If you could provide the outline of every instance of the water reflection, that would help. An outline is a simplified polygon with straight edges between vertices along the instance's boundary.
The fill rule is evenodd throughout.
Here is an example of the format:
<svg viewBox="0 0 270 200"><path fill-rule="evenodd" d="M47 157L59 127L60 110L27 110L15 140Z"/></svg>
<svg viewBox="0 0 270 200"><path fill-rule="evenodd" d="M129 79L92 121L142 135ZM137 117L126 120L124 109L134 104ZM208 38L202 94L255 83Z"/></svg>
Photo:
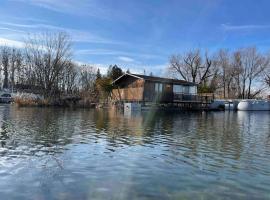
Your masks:
<svg viewBox="0 0 270 200"><path fill-rule="evenodd" d="M0 195L5 199L102 199L151 198L155 199L204 198L213 198L226 195L234 199L246 197L267 198L269 193L270 170L269 166L270 156L270 117L269 112L221 112L199 113L180 113L155 111L139 112L127 114L114 110L84 110L37 108L17 108L13 106L0 106L1 131L0 136Z"/></svg>

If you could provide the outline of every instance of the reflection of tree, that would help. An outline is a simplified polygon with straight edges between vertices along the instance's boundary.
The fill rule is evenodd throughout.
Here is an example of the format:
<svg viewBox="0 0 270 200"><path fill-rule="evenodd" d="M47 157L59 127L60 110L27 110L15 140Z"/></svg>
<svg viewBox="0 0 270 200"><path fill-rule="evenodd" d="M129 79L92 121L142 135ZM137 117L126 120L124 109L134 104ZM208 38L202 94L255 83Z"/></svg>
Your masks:
<svg viewBox="0 0 270 200"><path fill-rule="evenodd" d="M21 155L29 156L32 155L38 156L47 155L55 155L59 153L62 153L66 145L72 143L73 138L73 134L78 134L75 130L79 123L76 114L80 114L69 110L60 109L40 108L18 108L11 106L7 106L1 115L2 119L0 138L2 147L5 145L10 149L16 150L16 156ZM14 154L14 152L8 151L7 154ZM76 115L71 117L70 115Z"/></svg>
<svg viewBox="0 0 270 200"><path fill-rule="evenodd" d="M65 154L61 154L66 150L66 145L72 143L76 143L73 141L74 135L80 135L76 130L80 125L81 117L80 119L81 113L72 110L43 108L17 108L12 106L7 108L7 114L4 112L1 113L4 122L1 127L5 132L0 133L1 141L4 133L8 136L4 141L7 143L7 147L15 151L7 150L4 159L9 157L16 163L21 163L20 166L24 166L25 169L34 180L34 181L39 183L38 189L41 191L38 193L42 199L49 198L54 198L54 190L53 185L56 184L60 188L65 186L63 179L62 174L65 169ZM21 162L27 160L27 162Z"/></svg>
<svg viewBox="0 0 270 200"><path fill-rule="evenodd" d="M269 124L270 117L269 112L257 111L251 112L243 111L239 111L241 112L237 112L237 122L241 129L242 138L242 142L245 147L245 153L244 158L248 158L246 162L247 162L245 167L248 168L257 167L256 164L255 160L260 159L263 157L266 158L265 157L269 156L270 127ZM259 167L263 168L263 164ZM268 164L267 167L268 169Z"/></svg>
<svg viewBox="0 0 270 200"><path fill-rule="evenodd" d="M243 139L241 134L241 130L239 126L236 122L236 117L235 113L229 112L212 112L210 113L203 113L202 115L196 114L187 114L187 117L184 116L175 120L174 132L178 132L180 136L177 142L178 147L175 147L174 151L181 154L178 156L184 156L186 161L191 162L194 166L202 168L212 166L218 167L219 166L223 166L229 163L228 160L231 159L238 160L243 152Z"/></svg>
<svg viewBox="0 0 270 200"><path fill-rule="evenodd" d="M9 108L8 106L4 106L2 111L1 114L1 118L2 118L0 122L1 124L0 141L1 139L1 147L6 147L6 141L9 139L8 130L7 130L9 126L8 127L8 123L7 121L9 118Z"/></svg>
<svg viewBox="0 0 270 200"><path fill-rule="evenodd" d="M148 112L131 112L130 115L126 115L121 112L117 110L100 110L95 113L96 121L97 132L100 133L103 131L106 135L106 139L108 143L108 146L117 147L123 145L138 145L146 143L153 143L155 140L155 135L165 134L169 134L172 130L171 123L171 118L165 113L161 112L160 111L158 115L156 111Z"/></svg>
<svg viewBox="0 0 270 200"><path fill-rule="evenodd" d="M74 128L73 124L67 123L71 120L68 120L67 116L69 113L65 110L61 109L37 108L20 108L20 112L16 111L15 112L19 113L21 118L26 118L23 123L17 128L26 129L28 136L29 142L42 145L44 147L51 147L55 145L65 145L71 142L71 137L73 133Z"/></svg>
<svg viewBox="0 0 270 200"><path fill-rule="evenodd" d="M144 129L144 135L147 136L164 135L168 134L172 134L173 124L172 124L174 116L173 112L168 111L156 110L155 109L148 112L144 113L143 117L144 119L143 118L144 125L143 123Z"/></svg>
<svg viewBox="0 0 270 200"><path fill-rule="evenodd" d="M108 116L108 112L103 110L102 108L101 110L97 110L97 113L96 111L94 116L95 120L95 125L97 129L97 131L99 134L102 130L106 130L107 128Z"/></svg>

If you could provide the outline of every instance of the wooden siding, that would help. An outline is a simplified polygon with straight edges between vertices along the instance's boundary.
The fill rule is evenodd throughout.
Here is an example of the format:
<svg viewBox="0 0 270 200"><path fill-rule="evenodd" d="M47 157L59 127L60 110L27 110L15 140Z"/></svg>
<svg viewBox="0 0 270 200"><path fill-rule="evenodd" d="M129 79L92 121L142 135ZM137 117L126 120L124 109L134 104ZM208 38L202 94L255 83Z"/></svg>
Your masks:
<svg viewBox="0 0 270 200"><path fill-rule="evenodd" d="M112 96L113 100L118 101L143 101L143 87L139 87L137 88L133 88L113 89L112 94Z"/></svg>
<svg viewBox="0 0 270 200"><path fill-rule="evenodd" d="M128 77L123 77L123 81L122 79L121 82L118 83L117 88L113 89L112 94L112 99L115 101L143 101L144 82L144 80L142 79L137 79L133 77L127 76Z"/></svg>

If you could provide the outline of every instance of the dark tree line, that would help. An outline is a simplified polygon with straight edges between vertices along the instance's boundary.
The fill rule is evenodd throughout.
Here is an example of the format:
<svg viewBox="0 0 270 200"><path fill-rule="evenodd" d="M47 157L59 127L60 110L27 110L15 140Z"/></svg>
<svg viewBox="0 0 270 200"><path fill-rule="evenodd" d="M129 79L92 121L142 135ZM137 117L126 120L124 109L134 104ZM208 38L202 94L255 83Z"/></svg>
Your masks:
<svg viewBox="0 0 270 200"><path fill-rule="evenodd" d="M76 64L71 61L71 43L68 36L64 33L58 33L56 34L44 34L30 37L25 43L25 48L21 49L7 47L5 46L0 48L1 72L1 79L3 78L1 85L3 89L9 89L28 88L30 89L39 88L40 92L46 97L50 97L60 93L73 92L77 89L75 87L77 71Z"/></svg>
<svg viewBox="0 0 270 200"><path fill-rule="evenodd" d="M25 47L20 49L7 47L5 46L0 47L0 84L2 89L37 91L46 98L58 98L63 95L81 95L95 98L96 100L101 97L104 99L108 97L112 88L111 83L124 73L122 69L116 65L109 66L107 74L102 76L99 69L92 66L78 64L72 60L72 45L71 38L65 33L62 32L58 33L48 33L30 36L25 43ZM266 86L270 87L270 57L268 54L259 52L255 47L251 47L231 51L223 49L211 54L200 49L196 49L185 53L172 55L170 59L169 72L175 77L199 84L199 92L214 92L219 94L225 98L253 98L264 90Z"/></svg>
<svg viewBox="0 0 270 200"><path fill-rule="evenodd" d="M198 83L200 92L212 92L219 93L222 98L253 98L264 90L267 83L269 87L270 78L269 74L270 64L270 58L268 54L264 54L260 52L254 47L247 48L244 48L233 51L222 49L214 53L210 57L207 51L203 52L199 49L194 50L181 54L172 55L170 59L169 72L178 78L193 82Z"/></svg>
<svg viewBox="0 0 270 200"><path fill-rule="evenodd" d="M21 71L23 62L22 53L20 49L5 47L1 47L0 50L0 73L3 74L3 77L1 76L2 87L6 89L10 87L14 87L16 80L17 82L21 81L22 77Z"/></svg>
<svg viewBox="0 0 270 200"><path fill-rule="evenodd" d="M102 76L99 69L88 65L80 65L73 61L72 60L72 51L71 38L66 33L60 32L58 33L47 33L30 36L25 42L25 47L20 49L16 48L12 48L5 46L0 47L0 84L2 89L17 91L27 91L41 94L46 98L51 99L55 99L65 95L79 95L91 98L96 101L99 95L108 89L108 85L115 79L124 73L117 65L111 66L109 68L106 76Z"/></svg>

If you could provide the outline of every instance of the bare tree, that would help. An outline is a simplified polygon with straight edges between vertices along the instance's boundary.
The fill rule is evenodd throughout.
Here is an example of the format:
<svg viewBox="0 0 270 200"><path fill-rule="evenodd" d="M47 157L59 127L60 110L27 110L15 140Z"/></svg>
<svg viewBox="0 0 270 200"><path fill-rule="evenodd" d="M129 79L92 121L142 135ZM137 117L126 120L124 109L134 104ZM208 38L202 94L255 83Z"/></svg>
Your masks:
<svg viewBox="0 0 270 200"><path fill-rule="evenodd" d="M84 66L81 66L80 76L80 80L81 90L85 92L87 91L91 92L95 89L95 85L97 70L95 67L87 65L82 65Z"/></svg>
<svg viewBox="0 0 270 200"><path fill-rule="evenodd" d="M198 68L201 62L201 58L200 57L198 49L197 51L193 52L191 51L184 55L179 54L175 55L172 55L170 59L170 64L169 68L172 72L177 74L181 76L179 77L185 80L188 81L196 82L196 77L198 74Z"/></svg>
<svg viewBox="0 0 270 200"><path fill-rule="evenodd" d="M201 50L197 49L198 50L190 51L182 55L181 54L173 55L171 56L170 61L169 70L177 75L182 79L186 80L187 81L195 82L201 84L206 81L209 77L213 76L213 74L211 70L212 65L212 61L209 57L206 51L203 57L201 54Z"/></svg>
<svg viewBox="0 0 270 200"><path fill-rule="evenodd" d="M235 55L230 53L228 50L224 49L220 49L218 52L216 60L217 65L218 65L220 81L222 86L223 96L224 98L228 98L235 97L235 93L232 92L236 90L235 85L237 85L235 82L237 74L238 76L239 74L238 66L239 64L237 59L238 54L236 52Z"/></svg>
<svg viewBox="0 0 270 200"><path fill-rule="evenodd" d="M9 66L10 52L10 48L9 48L5 46L1 48L1 62L4 75L3 88L7 89L8 87L8 78Z"/></svg>
<svg viewBox="0 0 270 200"><path fill-rule="evenodd" d="M228 77L229 73L229 64L230 66L229 59L229 52L226 50L221 49L218 53L217 63L218 63L221 73L220 72L221 76L222 83L223 89L223 95L225 99L226 97L226 90L228 83L227 84L228 80L229 76Z"/></svg>
<svg viewBox="0 0 270 200"><path fill-rule="evenodd" d="M16 80L17 83L21 83L23 78L22 72L23 70L23 57L22 53L20 49L16 49L15 60Z"/></svg>
<svg viewBox="0 0 270 200"><path fill-rule="evenodd" d="M74 63L70 62L66 67L63 72L62 82L63 90L64 91L68 94L71 94L76 91L78 85L78 81L77 79L79 74L78 73L78 66Z"/></svg>
<svg viewBox="0 0 270 200"><path fill-rule="evenodd" d="M252 98L253 95L251 95L253 83L262 77L262 72L266 69L270 62L270 60L266 57L260 53L259 53L255 47L251 47L253 48L249 48L243 49L241 51L241 64L242 62L241 70L241 74L240 74L242 86L242 97L245 98Z"/></svg>
<svg viewBox="0 0 270 200"><path fill-rule="evenodd" d="M265 80L268 86L270 87L270 75L268 74L266 74Z"/></svg>
<svg viewBox="0 0 270 200"><path fill-rule="evenodd" d="M59 78L66 66L68 66L71 60L71 44L69 36L65 33L61 32L59 33L48 33L31 37L26 43L26 54L28 62L30 69L30 74L27 76L33 76L34 80L34 84L36 84L42 87L44 96L47 97L54 97L59 90L58 84Z"/></svg>
<svg viewBox="0 0 270 200"><path fill-rule="evenodd" d="M233 76L233 84L235 87L236 93L235 97L239 98L243 98L241 86L241 74L243 70L242 64L241 53L239 50L235 52L234 51L232 60Z"/></svg>
<svg viewBox="0 0 270 200"><path fill-rule="evenodd" d="M15 73L16 65L15 67L16 63L16 57L17 51L16 53L17 49L16 48L12 48L11 50L10 57L10 85L13 90L15 83Z"/></svg>
<svg viewBox="0 0 270 200"><path fill-rule="evenodd" d="M227 50L222 49L217 52L216 56L210 59L207 53L201 54L199 50L190 51L184 54L173 55L170 59L169 71L172 73L185 80L198 83L203 89L207 88L212 91L219 89L223 94L224 98L232 97L245 98L253 98L255 94L259 94L263 87L253 87L263 81L270 82L268 73L263 73L269 65L270 61L269 57L257 51L256 47L251 47L238 50L232 53Z"/></svg>

